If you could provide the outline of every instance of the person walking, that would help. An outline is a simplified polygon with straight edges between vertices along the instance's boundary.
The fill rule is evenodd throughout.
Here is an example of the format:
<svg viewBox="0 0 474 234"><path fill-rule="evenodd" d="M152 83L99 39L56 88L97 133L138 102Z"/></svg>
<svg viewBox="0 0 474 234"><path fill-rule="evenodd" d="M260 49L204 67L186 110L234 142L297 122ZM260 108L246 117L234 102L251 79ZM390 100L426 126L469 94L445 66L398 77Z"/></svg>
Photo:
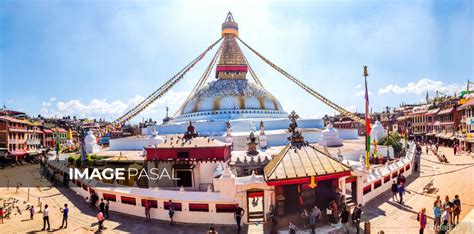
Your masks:
<svg viewBox="0 0 474 234"><path fill-rule="evenodd" d="M244 209L240 207L238 203L236 203L236 206L234 214L237 226L238 233L239 232L241 231L241 219L244 214Z"/></svg>
<svg viewBox="0 0 474 234"><path fill-rule="evenodd" d="M30 209L29 207L30 216L30 220L33 220L34 216L35 208L34 210L34 205L31 205Z"/></svg>
<svg viewBox="0 0 474 234"><path fill-rule="evenodd" d="M439 195L438 195L433 205L434 207L437 206L441 209L442 205L442 202Z"/></svg>
<svg viewBox="0 0 474 234"><path fill-rule="evenodd" d="M456 155L457 151L457 144L454 144L453 147L454 155Z"/></svg>
<svg viewBox="0 0 474 234"><path fill-rule="evenodd" d="M401 204L403 204L403 196L405 192L404 183L400 183L400 185L398 187L398 191L400 199L399 202Z"/></svg>
<svg viewBox="0 0 474 234"><path fill-rule="evenodd" d="M151 220L150 211L150 204L148 200L146 199L145 198L144 204L145 212L146 222L149 222Z"/></svg>
<svg viewBox="0 0 474 234"><path fill-rule="evenodd" d="M64 204L64 208L60 208L60 210L63 215L62 226L61 224L60 228L63 228L64 225L64 228L67 228L68 220L68 215L69 209L67 205L68 204Z"/></svg>
<svg viewBox="0 0 474 234"><path fill-rule="evenodd" d="M49 209L47 204L46 203L43 213L43 226L42 231L44 231L46 226L46 222L48 226L47 230L49 231L50 230L49 213Z"/></svg>
<svg viewBox="0 0 474 234"><path fill-rule="evenodd" d="M452 223L455 224L459 224L459 218L461 211L461 202L458 195L455 195L455 197L452 203L453 203L454 206L453 217Z"/></svg>
<svg viewBox="0 0 474 234"><path fill-rule="evenodd" d="M105 203L103 198L101 198L101 202L99 204L99 208L103 215L104 213L105 215Z"/></svg>
<svg viewBox="0 0 474 234"><path fill-rule="evenodd" d="M419 232L421 234L425 233L424 232L424 230L426 226L427 221L426 210L425 208L422 208L421 212L418 213L417 219L419 222L420 227Z"/></svg>
<svg viewBox="0 0 474 234"><path fill-rule="evenodd" d="M361 233L360 232L359 228L360 224L362 211L361 206L361 204L360 204L356 206L357 207L353 210L352 217L352 221L356 228L356 230L357 234Z"/></svg>
<svg viewBox="0 0 474 234"><path fill-rule="evenodd" d="M171 200L169 200L169 208L168 206L169 212L168 212L170 220L170 225L174 225L173 217L175 212L175 208Z"/></svg>
<svg viewBox="0 0 474 234"><path fill-rule="evenodd" d="M104 214L106 219L109 219L109 207L110 203L108 199L107 200L105 206L105 214Z"/></svg>
<svg viewBox="0 0 474 234"><path fill-rule="evenodd" d="M344 206L343 208L342 206L342 211L340 216L341 220L341 222L344 233L349 233L349 225L348 227L349 215L350 215L349 211L348 211L346 206Z"/></svg>
<svg viewBox="0 0 474 234"><path fill-rule="evenodd" d="M393 201L398 200L397 197L398 187L395 180L394 180L391 186L392 196Z"/></svg>
<svg viewBox="0 0 474 234"><path fill-rule="evenodd" d="M312 234L315 234L315 230L317 219L316 214L314 210L315 209L311 209L310 211L309 209L308 219L308 223L310 227L311 231Z"/></svg>
<svg viewBox="0 0 474 234"><path fill-rule="evenodd" d="M98 221L99 226L98 229L99 232L104 229L104 216L100 209L98 211L98 215L97 213L96 217Z"/></svg>

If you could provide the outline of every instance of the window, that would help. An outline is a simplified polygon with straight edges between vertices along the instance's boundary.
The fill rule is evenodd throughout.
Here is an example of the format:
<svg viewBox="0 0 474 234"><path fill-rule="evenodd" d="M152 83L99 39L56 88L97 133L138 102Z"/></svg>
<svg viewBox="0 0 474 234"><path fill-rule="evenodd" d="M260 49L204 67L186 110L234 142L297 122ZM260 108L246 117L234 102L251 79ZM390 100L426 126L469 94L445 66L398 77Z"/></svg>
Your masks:
<svg viewBox="0 0 474 234"><path fill-rule="evenodd" d="M379 180L375 182L374 185L374 189L376 189L381 186L382 181L380 180Z"/></svg>
<svg viewBox="0 0 474 234"><path fill-rule="evenodd" d="M368 193L372 190L371 185L369 185L363 188L363 193L364 195Z"/></svg>
<svg viewBox="0 0 474 234"><path fill-rule="evenodd" d="M113 201L115 202L116 200L116 195L112 194L108 194L104 193L103 196L103 198L104 200Z"/></svg>
<svg viewBox="0 0 474 234"><path fill-rule="evenodd" d="M234 204L216 204L216 212L219 213L233 213L235 211L236 207Z"/></svg>
<svg viewBox="0 0 474 234"><path fill-rule="evenodd" d="M209 212L209 204L204 204L190 203L189 206L189 211L202 212Z"/></svg>
<svg viewBox="0 0 474 234"><path fill-rule="evenodd" d="M178 203L172 202L175 211L182 211L182 207L181 203ZM169 210L169 202L164 202L164 208L165 210Z"/></svg>
<svg viewBox="0 0 474 234"><path fill-rule="evenodd" d="M136 205L136 199L133 197L131 197L121 196L121 201L123 204Z"/></svg>
<svg viewBox="0 0 474 234"><path fill-rule="evenodd" d="M151 208L158 208L158 202L155 200L148 200L148 201L150 205ZM146 200L148 199L141 199L141 204L144 208L145 200Z"/></svg>

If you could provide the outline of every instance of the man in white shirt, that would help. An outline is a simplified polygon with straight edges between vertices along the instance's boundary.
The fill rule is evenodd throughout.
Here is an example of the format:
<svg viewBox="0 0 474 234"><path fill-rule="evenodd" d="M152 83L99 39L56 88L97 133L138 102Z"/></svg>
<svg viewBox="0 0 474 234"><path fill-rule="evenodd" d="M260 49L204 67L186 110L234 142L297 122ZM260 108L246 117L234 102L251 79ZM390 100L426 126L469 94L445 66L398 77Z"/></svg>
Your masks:
<svg viewBox="0 0 474 234"><path fill-rule="evenodd" d="M46 225L47 222L48 226L47 230L49 231L50 229L49 214L49 209L47 204L46 203L45 208L43 214L43 229L42 229L44 232Z"/></svg>

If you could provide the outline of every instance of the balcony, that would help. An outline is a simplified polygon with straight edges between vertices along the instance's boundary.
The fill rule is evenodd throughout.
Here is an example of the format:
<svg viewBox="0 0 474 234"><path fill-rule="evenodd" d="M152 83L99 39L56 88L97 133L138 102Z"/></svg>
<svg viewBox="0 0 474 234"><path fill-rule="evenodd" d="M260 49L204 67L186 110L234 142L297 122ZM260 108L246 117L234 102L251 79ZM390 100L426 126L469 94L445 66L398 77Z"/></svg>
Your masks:
<svg viewBox="0 0 474 234"><path fill-rule="evenodd" d="M26 141L26 144L29 145L40 145L40 143L41 145L40 140L34 139L30 139Z"/></svg>

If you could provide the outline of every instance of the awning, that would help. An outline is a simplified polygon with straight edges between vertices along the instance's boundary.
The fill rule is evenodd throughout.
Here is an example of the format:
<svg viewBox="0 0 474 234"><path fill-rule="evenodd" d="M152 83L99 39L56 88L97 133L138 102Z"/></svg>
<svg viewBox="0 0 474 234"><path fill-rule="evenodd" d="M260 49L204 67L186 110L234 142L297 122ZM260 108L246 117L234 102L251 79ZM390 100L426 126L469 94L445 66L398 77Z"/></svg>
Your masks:
<svg viewBox="0 0 474 234"><path fill-rule="evenodd" d="M13 156L23 156L27 154L27 151L25 150L17 150L13 151L9 151L9 154Z"/></svg>
<svg viewBox="0 0 474 234"><path fill-rule="evenodd" d="M440 112L439 111L437 115L439 115L450 114L454 109L454 107L450 108L442 110Z"/></svg>
<svg viewBox="0 0 474 234"><path fill-rule="evenodd" d="M462 110L472 106L474 106L474 98L469 99L466 103L465 103L459 107L458 108L457 110Z"/></svg>

